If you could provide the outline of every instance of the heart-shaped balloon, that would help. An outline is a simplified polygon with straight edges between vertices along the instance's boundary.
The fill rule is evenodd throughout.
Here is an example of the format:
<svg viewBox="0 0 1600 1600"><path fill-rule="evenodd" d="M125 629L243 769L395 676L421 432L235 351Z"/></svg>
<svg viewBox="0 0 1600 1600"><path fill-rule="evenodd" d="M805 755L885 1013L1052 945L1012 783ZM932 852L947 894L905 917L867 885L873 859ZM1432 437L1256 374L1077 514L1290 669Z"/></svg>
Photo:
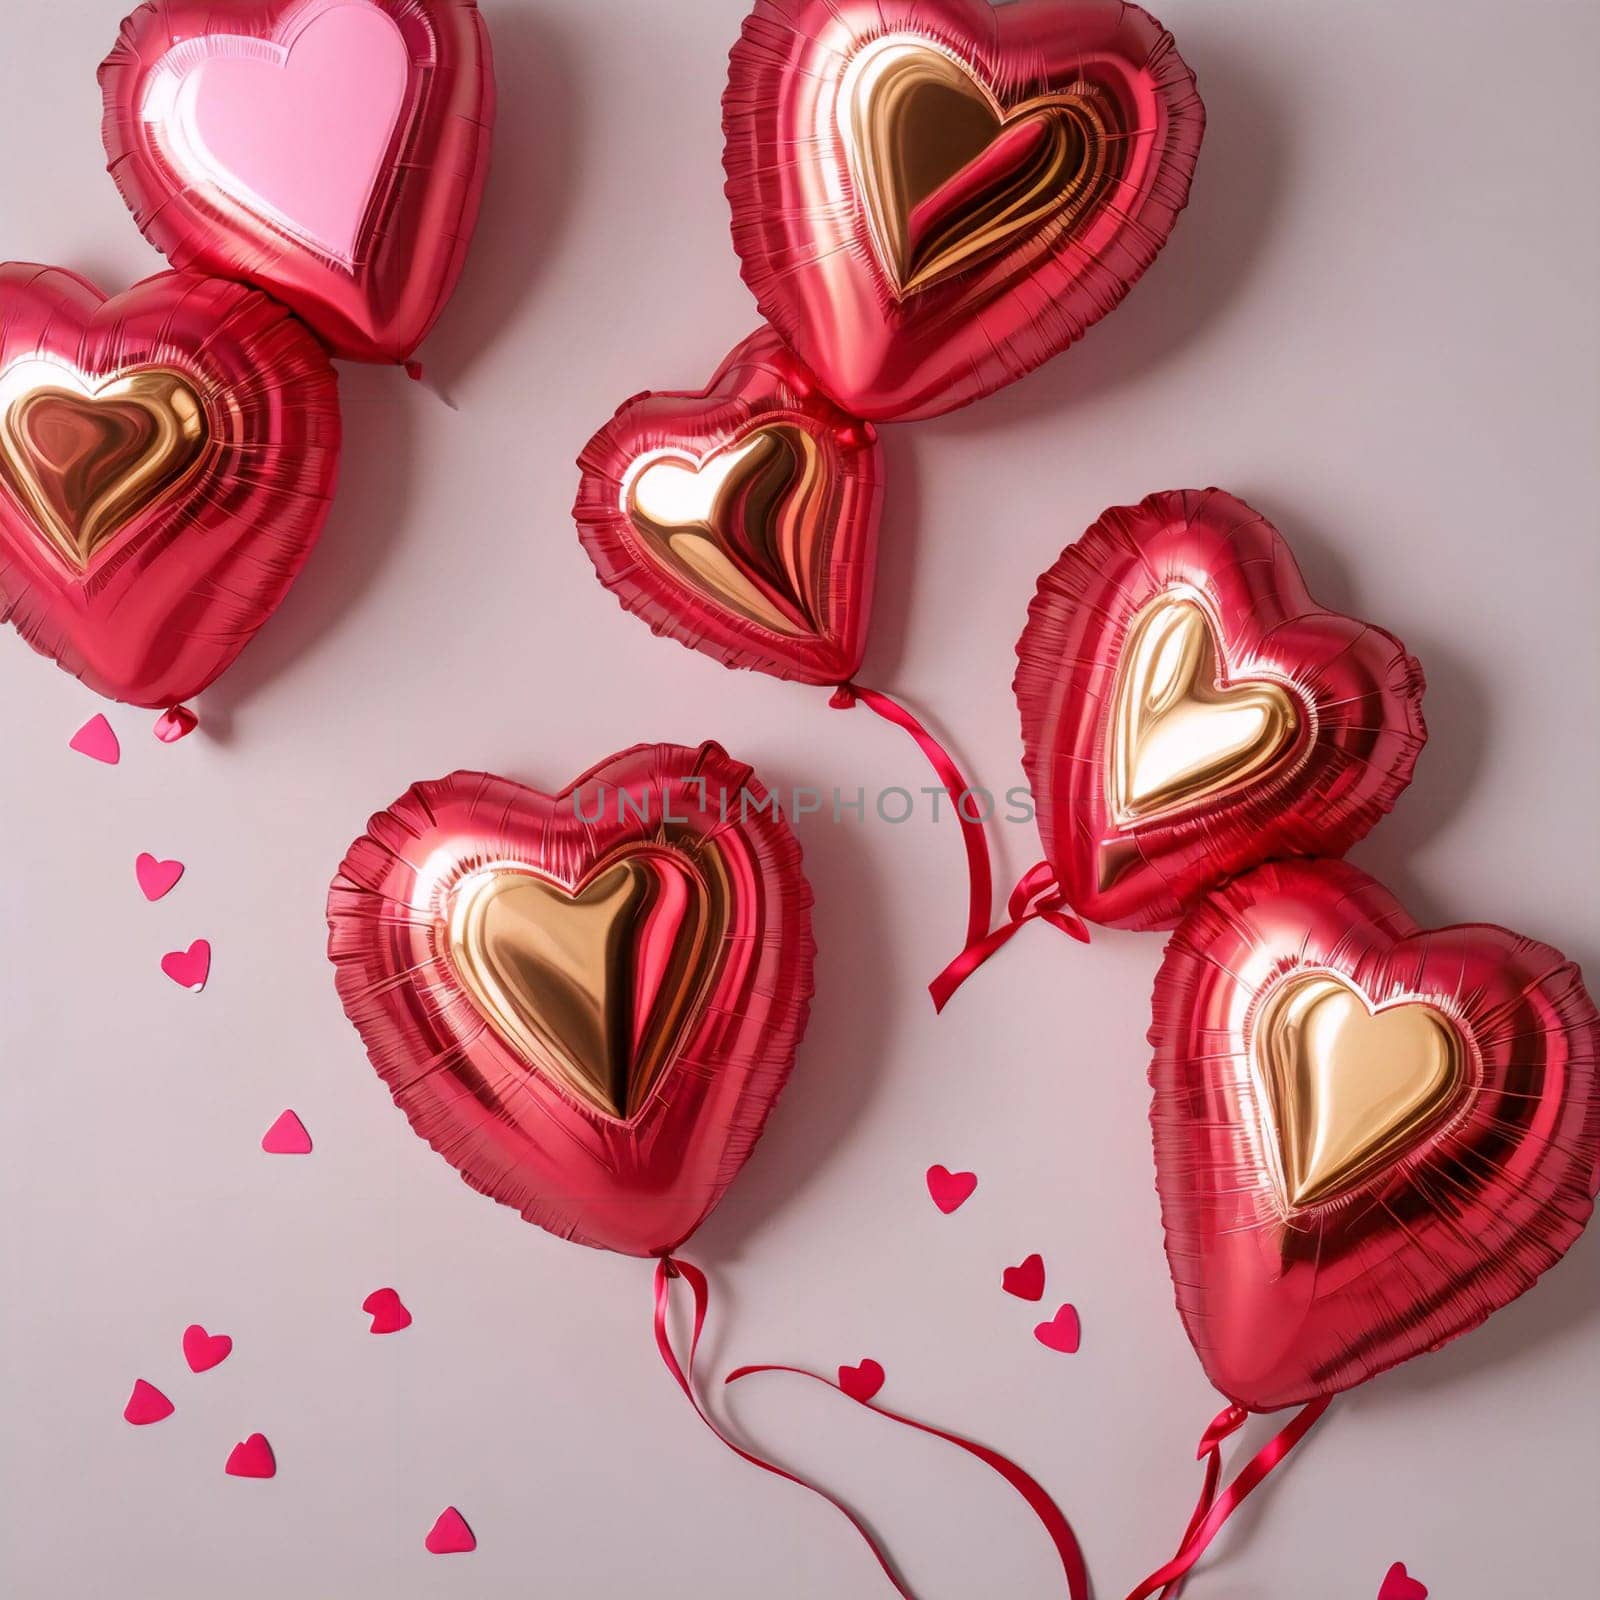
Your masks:
<svg viewBox="0 0 1600 1600"><path fill-rule="evenodd" d="M343 1005L411 1127L478 1189L561 1237L640 1256L673 1250L704 1220L751 1152L791 1068L812 996L811 898L793 835L751 770L709 743L697 749L643 745L611 758L556 796L538 793L501 778L467 772L412 787L353 844L329 893L330 952Z"/></svg>
<svg viewBox="0 0 1600 1600"><path fill-rule="evenodd" d="M0 267L0 611L36 649L107 697L162 708L198 693L229 665L285 595L321 531L336 481L340 438L337 380L325 351L302 325L266 296L240 285L187 273L163 273L109 300L83 278L60 269L12 263Z"/></svg>
<svg viewBox="0 0 1600 1600"><path fill-rule="evenodd" d="M1018 648L1017 692L1027 770L1044 847L1061 895L1082 915L1102 924L1141 929L1171 927L1202 890L1263 860L1290 854L1340 855L1370 829L1407 786L1424 740L1422 669L1397 640L1374 626L1324 610L1311 599L1283 536L1234 496L1213 489L1156 494L1134 507L1112 508L1042 576Z"/></svg>
<svg viewBox="0 0 1600 1600"><path fill-rule="evenodd" d="M1265 1411L1335 1393L1466 1332L1528 1288L1575 1241L1589 1217L1600 1176L1600 1019L1575 967L1554 950L1487 924L1421 931L1381 885L1343 862L1271 863L1205 899L1173 934L1154 989L1151 1120L1168 1255L1184 1324L1213 1385L1242 1407Z"/></svg>
<svg viewBox="0 0 1600 1600"><path fill-rule="evenodd" d="M486 175L494 110L494 80L487 32L474 0L160 0L133 11L99 74L104 101L103 138L113 176L140 229L174 265L256 283L296 310L340 357L403 362L423 339L454 290L474 228Z"/></svg>
<svg viewBox="0 0 1600 1600"><path fill-rule="evenodd" d="M605 585L656 631L725 662L813 683L836 684L855 674L865 648L883 483L880 453L872 427L844 414L819 392L815 381L768 327L736 346L705 390L695 393L647 393L628 400L579 457L582 480L574 512L582 541Z"/></svg>
<svg viewBox="0 0 1600 1600"><path fill-rule="evenodd" d="M1065 349L1118 302L1154 259L1186 201L1205 121L1192 74L1159 22L1122 0L1021 0L996 8L984 0L757 0L733 49L723 109L726 173L736 251L761 311L846 410L874 420L938 415L990 393Z"/></svg>

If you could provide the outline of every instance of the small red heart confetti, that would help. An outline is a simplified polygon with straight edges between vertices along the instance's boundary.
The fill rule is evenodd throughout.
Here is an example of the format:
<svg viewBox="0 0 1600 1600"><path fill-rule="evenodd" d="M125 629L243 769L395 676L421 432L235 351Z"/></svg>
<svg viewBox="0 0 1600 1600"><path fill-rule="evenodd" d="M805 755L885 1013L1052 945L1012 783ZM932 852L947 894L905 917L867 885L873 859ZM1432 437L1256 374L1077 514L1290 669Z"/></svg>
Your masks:
<svg viewBox="0 0 1600 1600"><path fill-rule="evenodd" d="M261 1149L267 1153L283 1155L302 1155L312 1153L312 1141L302 1121L292 1109L286 1109L275 1121L261 1139Z"/></svg>
<svg viewBox="0 0 1600 1600"><path fill-rule="evenodd" d="M373 1319L369 1331L374 1334L387 1334L400 1331L411 1325L413 1318L393 1287L374 1290L362 1303L362 1309L371 1315Z"/></svg>
<svg viewBox="0 0 1600 1600"><path fill-rule="evenodd" d="M1005 1268L1002 1277L1002 1288L1008 1293L1023 1299L1036 1302L1042 1299L1045 1287L1045 1269L1042 1257L1039 1253L1032 1253L1019 1265Z"/></svg>
<svg viewBox="0 0 1600 1600"><path fill-rule="evenodd" d="M191 709L183 705L177 705L163 712L158 718L154 726L155 737L163 743L171 744L181 740L196 729L199 719Z"/></svg>
<svg viewBox="0 0 1600 1600"><path fill-rule="evenodd" d="M841 1365L838 1369L838 1383L841 1390L856 1401L869 1402L880 1390L885 1380L884 1368L876 1361L868 1358L855 1367Z"/></svg>
<svg viewBox="0 0 1600 1600"><path fill-rule="evenodd" d="M1396 1562L1389 1569L1378 1595L1378 1600L1427 1600L1428 1590L1422 1583L1408 1575L1404 1563Z"/></svg>
<svg viewBox="0 0 1600 1600"><path fill-rule="evenodd" d="M76 732L68 743L71 749L102 763L114 765L120 761L120 744L114 731L103 714L96 714Z"/></svg>
<svg viewBox="0 0 1600 1600"><path fill-rule="evenodd" d="M270 1445L264 1435L258 1432L235 1445L226 1462L225 1471L229 1476L263 1479L274 1478L276 1470L275 1459Z"/></svg>
<svg viewBox="0 0 1600 1600"><path fill-rule="evenodd" d="M1035 1338L1049 1349L1066 1354L1076 1353L1080 1345L1080 1325L1077 1310L1070 1304L1063 1304L1051 1320L1037 1324L1034 1331Z"/></svg>
<svg viewBox="0 0 1600 1600"><path fill-rule="evenodd" d="M161 959L161 969L173 982L196 993L202 992L208 980L211 962L211 946L206 939L198 939L185 951L170 952Z"/></svg>
<svg viewBox="0 0 1600 1600"><path fill-rule="evenodd" d="M139 886L148 901L158 901L173 889L184 874L185 868L183 862L176 860L160 860L146 852L139 855L136 862L136 875Z"/></svg>
<svg viewBox="0 0 1600 1600"><path fill-rule="evenodd" d="M477 1541L468 1524L456 1508L448 1506L439 1516L425 1540L425 1547L430 1553L439 1554L464 1553L473 1552L477 1547Z"/></svg>
<svg viewBox="0 0 1600 1600"><path fill-rule="evenodd" d="M224 1334L209 1334L202 1325L194 1324L185 1329L182 1339L182 1348L185 1359L192 1372L198 1374L216 1367L230 1355L234 1344L231 1337Z"/></svg>
<svg viewBox="0 0 1600 1600"><path fill-rule="evenodd" d="M977 1187L977 1176L971 1172L950 1172L945 1166L936 1164L928 1169L926 1176L927 1187L935 1204L942 1213L949 1214L955 1211L970 1197Z"/></svg>
<svg viewBox="0 0 1600 1600"><path fill-rule="evenodd" d="M143 1426L158 1422L173 1414L175 1408L166 1395L143 1379L136 1381L123 1413L125 1420L136 1426Z"/></svg>

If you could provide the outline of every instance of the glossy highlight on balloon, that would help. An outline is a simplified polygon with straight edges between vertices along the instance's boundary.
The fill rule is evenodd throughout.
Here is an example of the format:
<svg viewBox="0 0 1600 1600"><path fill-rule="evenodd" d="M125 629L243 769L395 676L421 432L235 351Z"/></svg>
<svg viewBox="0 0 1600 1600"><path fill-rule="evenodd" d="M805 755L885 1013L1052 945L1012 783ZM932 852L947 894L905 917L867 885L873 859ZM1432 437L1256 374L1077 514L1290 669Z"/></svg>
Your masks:
<svg viewBox="0 0 1600 1600"><path fill-rule="evenodd" d="M1589 1218L1600 1177L1600 1018L1575 966L1553 949L1486 923L1422 931L1382 885L1341 861L1307 861L1264 865L1203 900L1172 935L1154 990L1151 1124L1168 1257L1185 1327L1212 1383L1239 1406L1264 1411L1333 1395L1468 1331L1530 1287L1576 1240Z"/></svg>
<svg viewBox="0 0 1600 1600"><path fill-rule="evenodd" d="M1113 0L1020 0L997 8L984 0L757 0L733 49L722 114L735 249L760 310L842 407L874 420L934 416L988 394L1060 352L1116 305L1154 259L1184 207L1203 132L1204 112L1191 72L1162 26L1140 8Z"/></svg>
<svg viewBox="0 0 1600 1600"><path fill-rule="evenodd" d="M726 664L819 684L836 685L856 673L866 647L884 472L875 430L836 408L772 331L763 327L732 350L704 391L642 394L625 403L578 459L582 477L574 514L583 544L605 586L658 633L712 655Z"/></svg>
<svg viewBox="0 0 1600 1600"><path fill-rule="evenodd" d="M336 376L322 346L282 308L252 288L186 273L162 273L109 300L86 279L60 268L13 263L0 266L0 613L37 649L106 697L164 709L203 690L231 663L284 597L320 534L336 484L341 437Z"/></svg>
<svg viewBox="0 0 1600 1600"><path fill-rule="evenodd" d="M449 299L463 268L487 175L496 96L489 37L475 0L150 0L126 18L117 44L100 69L108 166L138 226L174 266L252 282L294 309L341 358L396 363L409 359Z"/></svg>
<svg viewBox="0 0 1600 1600"><path fill-rule="evenodd" d="M1027 770L1055 892L1085 919L1133 929L1170 928L1205 889L1262 861L1286 855L1340 855L1386 814L1409 782L1424 741L1422 669L1395 638L1373 625L1326 611L1310 597L1286 541L1265 519L1232 495L1213 489L1167 492L1107 512L1042 576L1021 638L1015 682Z"/></svg>
<svg viewBox="0 0 1600 1600"><path fill-rule="evenodd" d="M418 1134L455 1166L467 1183L563 1238L645 1257L673 1250L696 1230L747 1159L790 1072L812 997L811 898L794 836L749 768L712 745L635 747L602 763L561 793L549 796L487 774L462 772L414 787L372 821L348 853L328 895L329 947L341 1000L375 1067Z"/></svg>

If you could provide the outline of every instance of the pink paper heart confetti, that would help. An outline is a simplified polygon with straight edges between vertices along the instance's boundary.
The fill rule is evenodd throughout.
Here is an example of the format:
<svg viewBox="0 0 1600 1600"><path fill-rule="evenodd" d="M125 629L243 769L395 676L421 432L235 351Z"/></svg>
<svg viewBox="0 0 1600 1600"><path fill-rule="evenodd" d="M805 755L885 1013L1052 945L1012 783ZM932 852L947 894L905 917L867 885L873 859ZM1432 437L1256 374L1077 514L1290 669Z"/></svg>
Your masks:
<svg viewBox="0 0 1600 1600"><path fill-rule="evenodd" d="M1421 1582L1409 1576L1404 1563L1395 1562L1386 1575L1378 1595L1378 1600L1427 1600L1428 1590Z"/></svg>
<svg viewBox="0 0 1600 1600"><path fill-rule="evenodd" d="M302 1121L292 1109L286 1109L274 1122L261 1139L261 1149L268 1153L282 1155L304 1155L312 1152L312 1141Z"/></svg>
<svg viewBox="0 0 1600 1600"><path fill-rule="evenodd" d="M161 959L161 971L175 983L196 993L203 991L208 980L211 962L211 946L206 939L197 939L184 951L169 952Z"/></svg>
<svg viewBox="0 0 1600 1600"><path fill-rule="evenodd" d="M228 1357L234 1345L230 1336L223 1334L210 1334L202 1325L194 1324L185 1329L182 1339L182 1351L191 1371L198 1374L214 1368Z"/></svg>
<svg viewBox="0 0 1600 1600"><path fill-rule="evenodd" d="M161 899L173 889L184 874L185 865L176 859L161 860L146 852L140 854L136 861L136 875L139 886L148 901L154 902Z"/></svg>
<svg viewBox="0 0 1600 1600"><path fill-rule="evenodd" d="M439 1516L425 1540L425 1548L432 1554L468 1553L476 1549L477 1542L471 1529L456 1508L448 1506Z"/></svg>
<svg viewBox="0 0 1600 1600"><path fill-rule="evenodd" d="M1081 1330L1077 1310L1070 1304L1062 1304L1051 1320L1037 1324L1034 1331L1036 1340L1051 1350L1067 1354L1074 1354L1079 1350Z"/></svg>
<svg viewBox="0 0 1600 1600"><path fill-rule="evenodd" d="M197 728L199 720L196 714L186 705L176 705L161 713L154 725L154 736L163 743L170 744L178 742Z"/></svg>
<svg viewBox="0 0 1600 1600"><path fill-rule="evenodd" d="M1045 1269L1042 1256L1037 1253L1028 1255L1019 1265L1005 1268L1002 1277L1002 1287L1006 1292L1019 1298L1035 1302L1042 1299L1045 1287Z"/></svg>
<svg viewBox="0 0 1600 1600"><path fill-rule="evenodd" d="M927 1170L926 1179L928 1190L935 1204L942 1213L950 1214L960 1207L975 1191L978 1180L976 1174L967 1171L951 1173L945 1166L936 1164Z"/></svg>
<svg viewBox="0 0 1600 1600"><path fill-rule="evenodd" d="M110 765L117 765L120 759L120 745L116 734L103 714L96 714L73 735L68 745L71 749L92 759Z"/></svg>
<svg viewBox="0 0 1600 1600"><path fill-rule="evenodd" d="M373 1291L362 1303L362 1309L373 1317L369 1331L374 1334L387 1334L400 1331L411 1325L413 1318L395 1289L386 1287Z"/></svg>
<svg viewBox="0 0 1600 1600"><path fill-rule="evenodd" d="M143 1426L158 1422L173 1414L175 1408L166 1395L143 1379L137 1379L123 1413L125 1420L136 1426Z"/></svg>
<svg viewBox="0 0 1600 1600"><path fill-rule="evenodd" d="M235 1445L226 1462L225 1471L228 1476L267 1479L275 1476L276 1466L274 1454L265 1436L258 1432L250 1435L243 1441Z"/></svg>
<svg viewBox="0 0 1600 1600"><path fill-rule="evenodd" d="M868 1357L855 1366L839 1366L838 1371L838 1383L841 1390L850 1397L861 1402L870 1401L881 1389L885 1380L884 1368L876 1361Z"/></svg>

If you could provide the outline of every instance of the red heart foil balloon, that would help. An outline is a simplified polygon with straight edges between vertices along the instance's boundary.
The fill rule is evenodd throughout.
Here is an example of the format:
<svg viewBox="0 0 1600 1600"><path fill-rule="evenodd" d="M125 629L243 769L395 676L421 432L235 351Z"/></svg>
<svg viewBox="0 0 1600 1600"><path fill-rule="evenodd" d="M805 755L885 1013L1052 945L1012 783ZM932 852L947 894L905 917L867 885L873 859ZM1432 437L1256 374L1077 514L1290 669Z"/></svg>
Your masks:
<svg viewBox="0 0 1600 1600"><path fill-rule="evenodd" d="M1021 715L1024 755L1045 852L1062 895L1080 914L1101 924L1138 929L1171 927L1202 890L1266 859L1295 854L1340 855L1390 809L1409 781L1426 734L1421 712L1423 672L1396 639L1374 626L1324 610L1311 599L1285 540L1266 520L1232 495L1215 490L1166 492L1107 512L1042 576L1017 651L1020 663L1014 685Z"/></svg>
<svg viewBox="0 0 1600 1600"><path fill-rule="evenodd" d="M732 350L706 389L696 393L646 393L626 402L579 456L582 480L574 512L582 541L606 587L656 632L713 655L729 667L745 667L812 683L837 684L857 672L865 648L883 484L881 454L872 427L844 414L819 392L815 380L767 327Z"/></svg>
<svg viewBox="0 0 1600 1600"><path fill-rule="evenodd" d="M341 435L336 376L324 350L302 325L266 296L238 284L187 273L163 273L108 301L89 281L62 269L12 263L0 267L0 614L34 647L106 697L163 708L201 691L231 663L285 595L320 534L335 486Z"/></svg>
<svg viewBox="0 0 1600 1600"><path fill-rule="evenodd" d="M341 999L377 1070L415 1130L475 1188L563 1238L645 1257L674 1249L698 1228L750 1154L792 1066L812 996L811 898L792 833L749 768L712 745L640 746L611 758L553 797L486 774L462 773L412 787L353 844L329 892L330 951Z"/></svg>
<svg viewBox="0 0 1600 1600"><path fill-rule="evenodd" d="M159 0L134 10L99 73L104 101L103 139L111 172L139 227L173 265L255 283L294 309L340 357L381 362L403 362L423 339L449 298L464 264L487 174L495 95L489 40L475 0Z"/></svg>
<svg viewBox="0 0 1600 1600"><path fill-rule="evenodd" d="M1154 989L1151 1117L1167 1249L1181 1316L1210 1380L1248 1410L1270 1410L1344 1390L1470 1330L1532 1285L1580 1235L1600 1181L1600 1019L1575 967L1553 949L1486 924L1421 931L1381 885L1343 862L1268 864L1207 898L1173 934Z"/></svg>
<svg viewBox="0 0 1600 1600"><path fill-rule="evenodd" d="M995 8L984 0L756 0L732 53L722 116L735 248L761 311L847 411L872 419L936 416L996 390L1063 350L1117 303L1158 254L1186 201L1205 121L1192 74L1159 22L1122 0L1025 0Z"/></svg>

